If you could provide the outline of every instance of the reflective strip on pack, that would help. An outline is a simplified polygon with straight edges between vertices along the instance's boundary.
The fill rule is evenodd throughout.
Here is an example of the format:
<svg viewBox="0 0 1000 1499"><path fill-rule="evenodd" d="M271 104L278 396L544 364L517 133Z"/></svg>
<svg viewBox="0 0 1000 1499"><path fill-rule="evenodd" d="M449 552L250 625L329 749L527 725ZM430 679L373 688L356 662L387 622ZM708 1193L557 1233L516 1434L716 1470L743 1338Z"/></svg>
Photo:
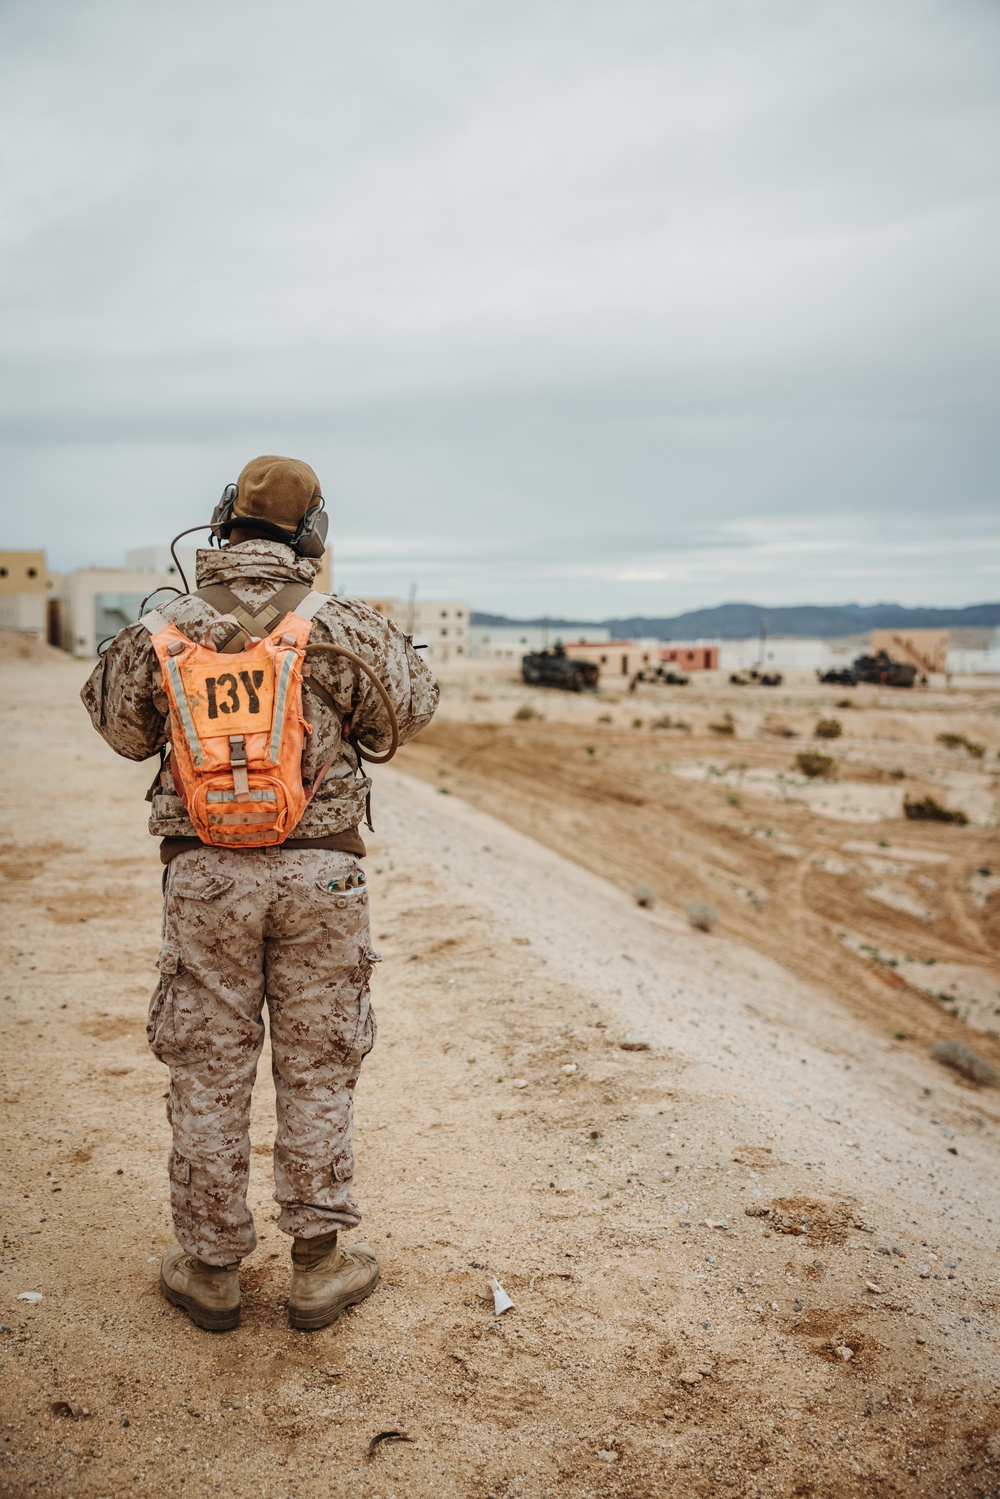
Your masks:
<svg viewBox="0 0 1000 1499"><path fill-rule="evenodd" d="M177 708L185 734L189 750L195 765L200 767L205 763L200 741L195 728L177 660L167 656L165 663L166 669L169 676Z"/></svg>
<svg viewBox="0 0 1000 1499"><path fill-rule="evenodd" d="M236 799L234 791L226 790L209 790L207 794L207 802L214 803L232 802ZM263 789L251 789L249 793L249 799L253 801L270 802L276 802L276 794L273 790Z"/></svg>
<svg viewBox="0 0 1000 1499"><path fill-rule="evenodd" d="M275 695L274 712L268 756L270 763L277 764L279 756L286 711L289 686L297 657L295 651L287 651L283 657L279 671Z"/></svg>
<svg viewBox="0 0 1000 1499"><path fill-rule="evenodd" d="M235 825L270 825L273 821L273 814L251 814L234 812L226 815L216 814L211 814L208 819L211 826L228 827Z"/></svg>

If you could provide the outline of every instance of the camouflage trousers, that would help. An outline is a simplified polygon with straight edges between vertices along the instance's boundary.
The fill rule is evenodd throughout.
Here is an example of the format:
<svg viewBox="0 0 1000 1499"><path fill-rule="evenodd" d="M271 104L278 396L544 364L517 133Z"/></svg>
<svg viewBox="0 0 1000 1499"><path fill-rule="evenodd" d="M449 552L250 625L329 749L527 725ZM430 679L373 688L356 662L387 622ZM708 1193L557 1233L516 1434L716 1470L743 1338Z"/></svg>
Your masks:
<svg viewBox="0 0 1000 1499"><path fill-rule="evenodd" d="M250 1096L264 1039L263 1004L267 999L277 1119L274 1153L275 1199L281 1206L279 1229L306 1238L358 1224L361 1215L352 1194L353 1159L352 1130L353 1096L362 1060L374 1043L376 1029L368 982L377 956L371 947L368 896L359 861L350 854L307 850L228 850L206 847L181 853L168 865L159 981L150 1004L147 1031L151 1050L170 1070L168 1113L174 1139L169 1158L170 1197L177 1238L185 1251L210 1264L227 1264L253 1251L257 1242L248 1201Z"/></svg>

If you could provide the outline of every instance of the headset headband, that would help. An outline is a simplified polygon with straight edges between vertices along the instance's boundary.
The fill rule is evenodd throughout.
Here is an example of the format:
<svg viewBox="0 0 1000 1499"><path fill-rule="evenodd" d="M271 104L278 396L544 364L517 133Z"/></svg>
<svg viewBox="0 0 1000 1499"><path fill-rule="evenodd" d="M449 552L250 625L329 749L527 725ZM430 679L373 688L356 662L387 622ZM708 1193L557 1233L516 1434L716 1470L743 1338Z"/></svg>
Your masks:
<svg viewBox="0 0 1000 1499"><path fill-rule="evenodd" d="M318 558L324 553L329 521L323 497L318 495L318 502L307 509L294 533L266 519L243 516L234 513L239 491L235 482L226 486L214 512L211 523L214 536L227 540L235 528L254 529L273 539L292 547L299 556Z"/></svg>

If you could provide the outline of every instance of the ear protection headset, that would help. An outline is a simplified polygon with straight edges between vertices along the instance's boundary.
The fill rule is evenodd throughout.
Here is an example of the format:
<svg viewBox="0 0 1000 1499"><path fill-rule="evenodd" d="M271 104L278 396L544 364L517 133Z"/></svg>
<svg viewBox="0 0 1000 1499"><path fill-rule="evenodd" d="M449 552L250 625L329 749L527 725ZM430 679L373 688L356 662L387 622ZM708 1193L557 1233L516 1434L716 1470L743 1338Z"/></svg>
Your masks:
<svg viewBox="0 0 1000 1499"><path fill-rule="evenodd" d="M233 529L244 527L290 546L302 557L319 558L324 554L329 521L323 497L318 495L318 502L307 509L294 533L267 520L254 517L240 516L234 512L238 496L237 484L231 483L226 486L213 514L211 525L214 538L228 540Z"/></svg>

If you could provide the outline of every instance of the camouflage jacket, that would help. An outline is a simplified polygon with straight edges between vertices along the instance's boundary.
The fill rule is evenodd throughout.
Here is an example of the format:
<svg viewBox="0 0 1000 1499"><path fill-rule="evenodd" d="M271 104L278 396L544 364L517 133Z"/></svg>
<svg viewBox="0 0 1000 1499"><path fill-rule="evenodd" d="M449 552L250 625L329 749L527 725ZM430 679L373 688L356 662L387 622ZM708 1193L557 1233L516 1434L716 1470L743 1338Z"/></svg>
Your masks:
<svg viewBox="0 0 1000 1499"><path fill-rule="evenodd" d="M342 737L341 720L349 715L360 742L374 753L385 752L391 741L384 710L369 679L345 659L318 652L311 660L311 675L338 705L336 714L304 682L304 713L314 731L306 737L302 777L309 782L332 755L333 763L295 830L295 837L320 838L356 827L362 819L370 782L360 771L353 748ZM117 633L80 693L94 726L116 753L139 762L161 751L169 740L168 700L154 682L155 656L146 627L135 623ZM400 743L413 737L431 720L440 691L432 674L399 627L359 600L332 596L315 617L311 640L345 645L368 662L386 688L398 717ZM311 584L320 564L297 556L290 547L266 540L251 540L219 550L203 549L197 553L197 585L226 584L251 611L258 611L279 588L291 582ZM171 779L168 758L152 799L149 831L158 837L192 837L196 834ZM209 604L189 594L155 607L193 639L203 640L220 615ZM224 636L232 626L219 627Z"/></svg>

